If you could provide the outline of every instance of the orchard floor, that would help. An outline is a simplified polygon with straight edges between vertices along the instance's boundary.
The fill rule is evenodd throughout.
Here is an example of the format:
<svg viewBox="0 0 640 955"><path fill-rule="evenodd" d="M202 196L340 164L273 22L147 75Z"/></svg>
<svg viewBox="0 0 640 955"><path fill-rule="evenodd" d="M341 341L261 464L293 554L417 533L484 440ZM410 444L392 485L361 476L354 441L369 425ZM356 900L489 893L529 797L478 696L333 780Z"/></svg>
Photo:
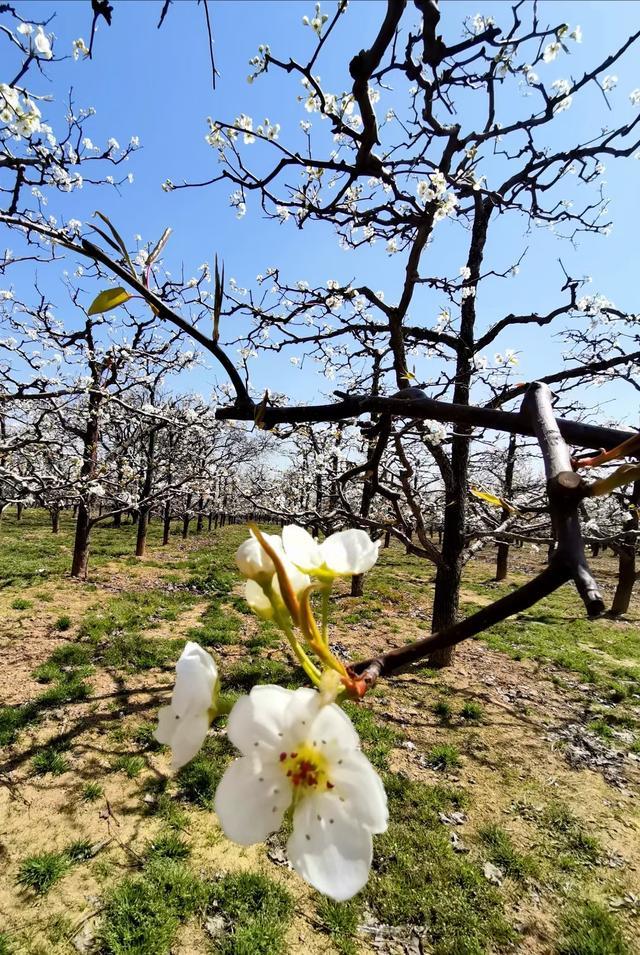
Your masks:
<svg viewBox="0 0 640 955"><path fill-rule="evenodd" d="M639 603L625 620L586 622L577 597L568 586L536 607L458 648L453 666L439 671L420 667L378 686L361 705L347 704L370 758L383 776L390 801L390 831L376 839L371 881L358 898L341 906L328 903L306 887L288 867L282 835L265 846L241 849L224 839L211 808L212 794L232 751L220 726L211 733L202 754L175 779L168 774L168 753L151 738L157 708L168 701L176 659L187 636L209 647L219 661L226 692L242 693L257 681L300 685L277 632L246 613L232 553L246 532L237 526L158 546L159 524L152 523L147 557L132 559L134 528L97 528L87 582L68 578L72 533L68 519L54 537L43 515L26 511L21 522L6 514L0 526L0 862L0 955L89 952L119 955L256 955L383 952L476 955L486 952L569 955L623 955L640 951L640 677ZM365 597L353 600L339 587L331 608L335 649L353 661L428 633L433 568L392 546L365 581ZM463 614L496 598L538 569L542 555L516 549L508 582L491 583L493 550L467 566L462 597ZM605 556L592 563L609 602L615 581L613 561Z"/></svg>

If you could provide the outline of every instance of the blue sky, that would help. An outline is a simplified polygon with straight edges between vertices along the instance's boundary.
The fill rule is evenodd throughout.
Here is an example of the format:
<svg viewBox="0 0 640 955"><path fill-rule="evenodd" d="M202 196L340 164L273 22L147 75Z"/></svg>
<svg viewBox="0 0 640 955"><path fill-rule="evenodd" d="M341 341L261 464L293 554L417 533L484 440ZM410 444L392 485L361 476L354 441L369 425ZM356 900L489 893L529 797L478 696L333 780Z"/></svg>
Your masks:
<svg viewBox="0 0 640 955"><path fill-rule="evenodd" d="M207 116L231 120L241 112L282 124L281 140L297 139L299 119L310 118L295 97L303 90L293 81L274 72L248 85L249 61L260 43L269 43L275 54L304 58L312 47L313 33L301 25L302 15L313 15L314 2L291 0L229 0L210 3L219 76L215 93L211 88L203 10L189 0L173 3L162 30L156 30L161 2L116 0L112 28L100 25L93 62L66 62L48 70L51 79L30 77L33 90L63 99L72 86L77 106L93 106L98 112L85 131L98 144L113 136L123 145L135 134L144 146L127 165L136 179L120 191L82 191L64 199L65 214L85 221L97 207L109 215L128 239L139 232L145 241L157 238L168 224L174 229L166 263L176 274L183 262L187 278L216 253L225 263L226 273L246 287L270 265L278 265L291 280L365 282L384 290L387 302L395 299L404 261L384 254L383 244L362 253L344 252L328 230L312 225L301 234L291 222L282 226L261 217L257 202L250 203L247 215L239 222L229 204L230 184L166 194L160 189L164 179L197 181L216 175L216 153L205 142ZM543 232L523 240L518 223L498 230L489 250L493 265L508 267L515 259L514 250L530 245L530 253L516 279L484 286L478 299L481 328L510 310L544 310L557 304L561 278L558 256L573 275L593 275L592 291L600 291L621 307L636 311L637 225L640 216L639 161L612 161L606 176L615 228L609 238L588 238L576 249ZM617 46L640 24L640 3L635 0L589 2L541 2L541 21L582 26L584 42L545 68L544 79L577 76ZM551 146L562 142L564 136L586 139L602 127L633 116L627 93L640 85L637 51L613 69L620 81L609 112L600 96L587 97L558 118ZM347 16L317 68L330 90L349 90L348 60L374 36L386 6L379 0L352 0ZM261 357L252 363L253 385L285 391L295 400L313 400L333 389L309 362L299 371L283 355ZM89 39L89 4L82 0L53 4L34 1L15 5L22 15L36 20L55 11L56 53L70 52L74 37ZM534 377L558 368L561 348L538 328L501 339L495 349L509 347L520 351L519 379ZM441 30L453 42L460 37L463 18L477 13L502 17L507 4L443 0ZM609 389L605 417L637 422L637 399L627 385ZM452 275L464 261L461 247L453 231L434 248L432 270L448 261ZM413 319L432 323L439 309L438 298L424 296ZM182 386L205 393L218 370L196 373ZM426 362L419 367L420 377L430 375ZM520 105L506 101L506 111Z"/></svg>

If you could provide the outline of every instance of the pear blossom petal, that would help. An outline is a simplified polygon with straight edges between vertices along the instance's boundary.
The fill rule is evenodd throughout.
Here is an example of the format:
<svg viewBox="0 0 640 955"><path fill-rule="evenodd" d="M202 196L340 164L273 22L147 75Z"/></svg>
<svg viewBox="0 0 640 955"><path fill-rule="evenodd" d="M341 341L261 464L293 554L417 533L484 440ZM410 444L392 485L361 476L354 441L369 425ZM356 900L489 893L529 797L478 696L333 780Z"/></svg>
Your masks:
<svg viewBox="0 0 640 955"><path fill-rule="evenodd" d="M250 608L258 616L266 620L272 619L274 615L274 610L271 602L260 585L254 579L248 579L245 584L245 598Z"/></svg>
<svg viewBox="0 0 640 955"><path fill-rule="evenodd" d="M359 820L361 824L374 833L380 833L386 831L388 824L388 815L387 798L381 778L361 751L356 751L331 765L330 773L337 795L345 800L345 808L349 815Z"/></svg>
<svg viewBox="0 0 640 955"><path fill-rule="evenodd" d="M207 714L200 713L192 716L177 719L175 732L170 742L172 753L172 771L176 772L194 758L202 747L208 732L210 723Z"/></svg>
<svg viewBox="0 0 640 955"><path fill-rule="evenodd" d="M283 528L282 539L286 557L301 570L307 573L312 573L322 565L323 561L318 543L314 539L305 529L294 525L288 525Z"/></svg>
<svg viewBox="0 0 640 955"><path fill-rule="evenodd" d="M359 748L359 738L349 718L337 704L322 705L322 698L316 690L309 688L301 688L292 692L292 696L285 715L285 740L297 743L296 737L306 739L329 756L337 749L341 751Z"/></svg>
<svg viewBox="0 0 640 955"><path fill-rule="evenodd" d="M177 719L176 714L171 706L166 706L161 708L158 714L158 725L154 733L155 739L160 743L164 745L170 745L172 739L175 732Z"/></svg>
<svg viewBox="0 0 640 955"><path fill-rule="evenodd" d="M38 54L47 59L51 59L53 56L49 39L41 26L39 26L34 40L34 44Z"/></svg>
<svg viewBox="0 0 640 955"><path fill-rule="evenodd" d="M176 682L172 697L171 705L178 715L183 716L189 712L208 711L212 705L214 688L218 678L217 667L211 655L200 647L197 643L189 641L185 646L183 652L176 665Z"/></svg>
<svg viewBox="0 0 640 955"><path fill-rule="evenodd" d="M281 752L285 714L295 692L275 685L255 685L249 695L241 697L234 706L229 716L227 731L228 739L246 756L255 754L261 758L267 748Z"/></svg>
<svg viewBox="0 0 640 955"><path fill-rule="evenodd" d="M332 535L323 542L320 549L325 563L336 575L345 575L362 574L371 569L377 560L379 546L377 542L372 542L365 530L355 529L349 529Z"/></svg>
<svg viewBox="0 0 640 955"><path fill-rule="evenodd" d="M176 681L170 706L161 708L158 715L158 725L154 734L159 743L170 745L172 750L172 768L174 772L193 758L201 747L207 734L211 720L211 712L216 706L218 687L218 671L213 658L196 643L188 641L176 665Z"/></svg>
<svg viewBox="0 0 640 955"><path fill-rule="evenodd" d="M270 578L275 572L275 566L256 538L252 535L249 539L243 542L238 549L235 556L236 563L243 576L253 580L263 577ZM270 544L279 539L269 535L264 536Z"/></svg>
<svg viewBox="0 0 640 955"><path fill-rule="evenodd" d="M367 881L372 858L372 835L358 820L349 816L339 801L329 795L323 794L305 799L296 809L293 819L293 832L287 843L287 854L294 868L302 878L322 893L337 901L346 901L363 888Z"/></svg>
<svg viewBox="0 0 640 955"><path fill-rule="evenodd" d="M216 791L214 807L223 831L228 838L241 845L251 845L265 840L268 835L280 828L284 814L292 799L291 787L277 765L264 766L258 758L244 756L234 761L227 769Z"/></svg>

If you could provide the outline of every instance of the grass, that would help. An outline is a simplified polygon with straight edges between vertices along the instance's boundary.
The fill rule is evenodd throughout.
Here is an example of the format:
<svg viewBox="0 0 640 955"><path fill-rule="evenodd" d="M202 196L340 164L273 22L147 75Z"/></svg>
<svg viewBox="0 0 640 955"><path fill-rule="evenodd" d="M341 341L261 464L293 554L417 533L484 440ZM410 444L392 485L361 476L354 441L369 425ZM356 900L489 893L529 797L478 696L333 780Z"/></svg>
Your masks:
<svg viewBox="0 0 640 955"><path fill-rule="evenodd" d="M8 933L0 929L0 955L14 955L15 950L11 939Z"/></svg>
<svg viewBox="0 0 640 955"><path fill-rule="evenodd" d="M228 762L235 751L225 736L209 736L199 754L189 763L180 770L176 777L179 798L202 808L211 810L216 789Z"/></svg>
<svg viewBox="0 0 640 955"><path fill-rule="evenodd" d="M15 598L10 605L12 609L21 611L25 610L30 609L33 605L31 601L23 598Z"/></svg>
<svg viewBox="0 0 640 955"><path fill-rule="evenodd" d="M65 850L64 854L71 863L78 863L86 861L93 857L93 845L89 839L78 839L71 843Z"/></svg>
<svg viewBox="0 0 640 955"><path fill-rule="evenodd" d="M433 747L428 755L428 760L433 769L447 771L458 768L462 765L460 755L458 750L454 745L442 743Z"/></svg>
<svg viewBox="0 0 640 955"><path fill-rule="evenodd" d="M17 882L22 888L29 889L37 895L45 895L66 873L71 863L64 853L46 852L41 854L28 857L20 864Z"/></svg>
<svg viewBox="0 0 640 955"><path fill-rule="evenodd" d="M82 787L81 796L82 801L90 803L97 801L104 793L104 789L102 785L96 782L88 782Z"/></svg>
<svg viewBox="0 0 640 955"><path fill-rule="evenodd" d="M145 760L142 756L133 754L123 754L116 758L113 764L114 771L124 772L128 778L133 779L139 775L145 767Z"/></svg>
<svg viewBox="0 0 640 955"><path fill-rule="evenodd" d="M379 921L391 925L414 924L425 928L436 955L474 955L508 942L512 936L499 892L488 883L479 867L471 860L453 851L447 830L439 821L438 813L464 805L464 798L458 790L415 782L401 776L388 775L385 780L390 806L390 823L388 831L375 840L375 868L362 895Z"/></svg>
<svg viewBox="0 0 640 955"><path fill-rule="evenodd" d="M402 738L399 734L376 719L374 711L365 705L351 702L346 702L343 707L358 733L368 758L379 771L385 771L388 767L388 757L393 747L399 744Z"/></svg>
<svg viewBox="0 0 640 955"><path fill-rule="evenodd" d="M316 915L323 929L329 936L334 946L341 955L356 955L357 951L355 940L357 929L360 921L361 905L359 901L355 899L340 903L326 897L320 897L316 904Z"/></svg>
<svg viewBox="0 0 640 955"><path fill-rule="evenodd" d="M148 843L145 852L146 859L165 859L180 860L185 859L190 855L191 849L184 839L176 833L171 831L161 833L154 839Z"/></svg>
<svg viewBox="0 0 640 955"><path fill-rule="evenodd" d="M211 901L224 917L227 924L227 932L214 947L215 955L279 955L286 952L285 934L293 912L293 899L287 890L262 874L246 872L242 873L229 873L211 887Z"/></svg>
<svg viewBox="0 0 640 955"><path fill-rule="evenodd" d="M54 628L58 631L63 632L69 630L72 624L72 621L70 616L66 614L61 614L56 620L54 624Z"/></svg>
<svg viewBox="0 0 640 955"><path fill-rule="evenodd" d="M32 766L33 770L36 775L45 775L50 774L56 776L61 775L69 770L69 766L68 761L62 753L54 746L49 746L44 748L35 754L32 759Z"/></svg>
<svg viewBox="0 0 640 955"><path fill-rule="evenodd" d="M460 712L460 716L463 720L476 723L482 721L484 713L481 705L475 701L468 700L462 706Z"/></svg>
<svg viewBox="0 0 640 955"><path fill-rule="evenodd" d="M453 711L450 703L444 699L438 699L432 708L434 715L438 718L441 723L447 724L450 722L453 715Z"/></svg>
<svg viewBox="0 0 640 955"><path fill-rule="evenodd" d="M555 951L557 955L632 955L632 950L626 942L614 917L601 905L593 901L582 901L571 905L563 914L560 923L560 939Z"/></svg>
<svg viewBox="0 0 640 955"><path fill-rule="evenodd" d="M536 876L538 872L538 865L531 855L519 852L514 846L511 837L502 827L492 823L484 826L479 830L479 837L488 851L489 860L497 866L507 875L518 881L523 881L530 877Z"/></svg>
<svg viewBox="0 0 640 955"><path fill-rule="evenodd" d="M105 955L167 955L170 951L180 924L198 911L204 911L207 899L207 888L204 882L182 863L169 859L154 859L147 864L142 874L126 877L106 895L99 933L100 951Z"/></svg>
<svg viewBox="0 0 640 955"><path fill-rule="evenodd" d="M602 849L598 840L587 832L581 822L567 805L555 800L545 808L542 814L541 822L561 855L557 858L557 862L561 867L570 868L597 864L602 855Z"/></svg>
<svg viewBox="0 0 640 955"><path fill-rule="evenodd" d="M314 895L312 924L341 955L355 955L359 945L358 923L365 918L391 925L415 925L424 931L424 946L437 955L471 955L508 950L517 939L509 920L519 917L513 899L526 900L534 879L550 889L538 899L548 925L558 925L548 941L550 955L630 955L617 925L621 917L599 904L620 890L621 873L602 866L603 847L569 807L559 802L529 808L514 833L492 822L474 834L442 824L439 814L467 806L466 793L452 785L429 785L390 771L392 751L406 739L386 717L390 686L382 682L369 700L344 706L359 733L364 751L384 778L390 805L389 831L375 838L372 877L360 896L342 905ZM217 955L256 955L303 950L285 938L293 906L284 886L296 877L280 869L277 882L257 873L215 875L202 870L200 860L223 838L198 810L210 810L217 785L234 751L222 733L210 734L201 753L174 778L148 772L132 785L122 776L109 782L109 798L117 815L126 797L125 819L140 827L135 857L119 857L116 845L86 866L103 891L97 949L102 955L165 955L181 943L178 932L185 923L202 924L209 915L223 915L226 934L207 943ZM281 636L269 623L252 626L250 639L244 638L247 608L230 590L236 583L231 554L247 531L233 526L198 548L144 564L162 570L151 590L122 592L84 613L73 611L73 640L61 644L34 672L43 692L27 705L0 708L0 742L14 742L19 731L44 718L67 719L66 706L88 699L91 673L101 668L126 686L128 674L163 668L159 682L167 682L187 635L215 652L228 696L247 692L255 682L282 682L293 688L307 681L280 653ZM545 603L482 636L489 643L500 640L507 654L573 667L580 680L592 680L594 702L587 711L592 730L606 740L619 728L637 729L631 709L638 701L632 678L638 657L629 638L632 627L579 621L576 603L568 587ZM335 600L334 617L372 631L384 610L384 632L408 640L416 627L428 629L429 572L420 562L392 547L367 579L363 601ZM456 742L472 766L466 737L477 736L490 759L497 729L473 698L462 703L443 678L423 668L406 683L413 688L405 697L402 681L397 684L397 702L423 709L416 722L426 726L426 751L433 766L452 772L461 764ZM32 542L41 530L23 522L22 528L1 527L7 547L15 547L15 591L4 594L5 608L14 599L28 599L45 614L45 628L53 636L72 627L55 582L69 560L57 541L43 540L39 562ZM81 711L118 717L104 726L100 739L121 771L134 781L148 763L145 755L161 749L153 737L155 719L151 708L120 719L121 698L101 709L98 700ZM21 887L44 896L72 866L92 858L92 844L83 838L70 843L69 822L61 816L55 825L66 826L63 851L23 859ZM69 943L65 918L40 907L33 954ZM128 527L98 535L91 566L132 552L133 535ZM95 775L73 780L74 810L86 819L98 813L104 790ZM178 621L196 599L208 601L198 626L187 632ZM49 774L63 753L50 741L38 754L42 772ZM484 862L491 861L509 877L502 886L491 885L483 875ZM469 589L482 591L477 564L468 565ZM425 712L436 689L437 730ZM79 584L92 603L101 584ZM455 851L450 840L456 831L470 851ZM482 786L468 789L478 802L484 798ZM558 683L576 678L557 670ZM575 901L587 893L597 898L591 903ZM21 934L5 944L15 947L24 940ZM148 765L167 764L165 753ZM10 569L4 553L0 555L0 568ZM396 757L414 770L402 751ZM502 784L507 791L512 783L506 774Z"/></svg>

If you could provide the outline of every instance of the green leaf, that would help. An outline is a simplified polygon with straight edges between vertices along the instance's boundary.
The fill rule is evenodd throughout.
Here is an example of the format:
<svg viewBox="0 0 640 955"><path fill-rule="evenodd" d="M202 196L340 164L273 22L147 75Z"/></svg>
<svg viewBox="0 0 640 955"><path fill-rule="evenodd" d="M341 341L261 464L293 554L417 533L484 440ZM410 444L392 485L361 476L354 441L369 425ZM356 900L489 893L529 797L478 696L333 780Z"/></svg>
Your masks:
<svg viewBox="0 0 640 955"><path fill-rule="evenodd" d="M106 312L115 308L125 303L133 297L122 287L110 289L101 292L92 303L88 311L89 316Z"/></svg>

